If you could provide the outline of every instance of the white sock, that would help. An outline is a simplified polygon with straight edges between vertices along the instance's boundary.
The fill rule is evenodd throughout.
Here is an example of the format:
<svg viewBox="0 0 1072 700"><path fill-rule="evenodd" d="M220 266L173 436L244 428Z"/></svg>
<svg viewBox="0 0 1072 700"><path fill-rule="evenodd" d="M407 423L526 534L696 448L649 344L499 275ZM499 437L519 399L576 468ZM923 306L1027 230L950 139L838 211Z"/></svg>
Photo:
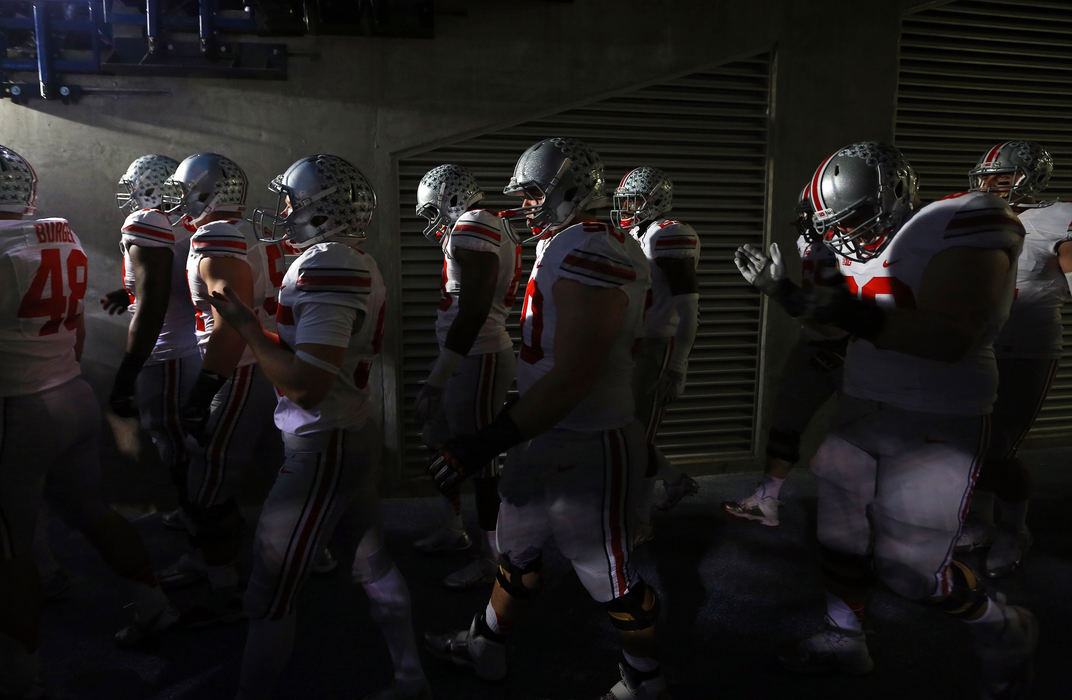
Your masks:
<svg viewBox="0 0 1072 700"><path fill-rule="evenodd" d="M973 625L979 624L998 625L1004 623L1004 616L1000 605L992 600L988 600L981 616L974 619L965 619L964 622Z"/></svg>
<svg viewBox="0 0 1072 700"><path fill-rule="evenodd" d="M780 478L769 475L765 475L760 489L761 493L760 495L767 496L777 499L779 498L780 490L786 478Z"/></svg>
<svg viewBox="0 0 1072 700"><path fill-rule="evenodd" d="M623 649L622 653L625 660L630 666L638 671L646 673L654 671L659 668L659 663L657 659L646 657L640 657L634 656Z"/></svg>
<svg viewBox="0 0 1072 700"><path fill-rule="evenodd" d="M827 614L831 619L835 625L843 629L854 631L862 631L862 625L860 620L852 609L844 600L828 592L826 593L827 605Z"/></svg>
<svg viewBox="0 0 1072 700"><path fill-rule="evenodd" d="M296 615L292 613L281 620L250 619L241 668L239 689L236 700L267 700L275 696L275 690L278 680L289 661L293 648L296 624Z"/></svg>
<svg viewBox="0 0 1072 700"><path fill-rule="evenodd" d="M370 615L377 624L387 644L394 666L394 676L397 685L404 689L420 687L426 683L419 657L412 621L411 601L408 587L396 565L392 564L388 572L375 581L362 584L370 603Z"/></svg>
<svg viewBox="0 0 1072 700"><path fill-rule="evenodd" d="M496 634L503 634L497 615L489 599L489 601L485 610L485 621L489 629Z"/></svg>

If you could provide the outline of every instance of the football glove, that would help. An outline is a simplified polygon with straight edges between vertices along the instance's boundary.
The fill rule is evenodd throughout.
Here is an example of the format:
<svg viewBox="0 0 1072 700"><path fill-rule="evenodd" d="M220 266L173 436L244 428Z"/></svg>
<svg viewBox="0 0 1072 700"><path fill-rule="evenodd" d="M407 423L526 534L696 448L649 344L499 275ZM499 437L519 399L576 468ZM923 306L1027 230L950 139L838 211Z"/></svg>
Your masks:
<svg viewBox="0 0 1072 700"><path fill-rule="evenodd" d="M438 449L439 455L429 464L428 471L436 483L439 490L445 494L458 487L461 482L481 469L502 452L525 439L517 426L504 409L494 421L473 435L460 436L450 440Z"/></svg>

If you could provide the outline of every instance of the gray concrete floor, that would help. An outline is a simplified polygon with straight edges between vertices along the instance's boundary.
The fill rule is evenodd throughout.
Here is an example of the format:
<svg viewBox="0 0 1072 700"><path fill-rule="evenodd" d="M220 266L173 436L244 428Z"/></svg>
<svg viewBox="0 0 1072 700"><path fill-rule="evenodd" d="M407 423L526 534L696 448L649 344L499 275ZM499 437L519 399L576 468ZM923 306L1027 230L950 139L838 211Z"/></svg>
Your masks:
<svg viewBox="0 0 1072 700"><path fill-rule="evenodd" d="M656 539L637 561L643 576L660 590L664 603L659 627L674 698L915 699L957 700L972 697L976 667L964 629L954 621L880 591L872 602L867 627L876 671L862 678L800 677L781 671L773 657L779 646L811 632L821 624L823 598L816 557L814 480L807 471L797 470L783 489L782 524L776 529L730 519L719 510L719 501L746 495L756 476L744 474L701 477L701 493L655 519ZM51 699L220 699L233 697L245 631L245 624L171 634L152 652L122 652L111 646L110 635L128 619L121 588L81 537L53 521L49 532L57 557L76 579L70 592L44 610L42 652ZM616 681L616 641L605 614L590 600L562 558L553 552L545 564L545 587L513 637L510 650L511 674L503 684L488 684L432 658L425 658L425 669L439 699L576 699L597 697ZM988 585L1034 610L1042 622L1034 698L1069 698L1064 667L1072 653L1072 449L1025 452L1035 478L1030 522L1037 542L1023 571ZM299 601L297 649L279 687L279 698L360 698L390 682L390 660L367 613L363 592L342 572L311 580ZM440 587L442 577L466 562L465 555L427 559L409 545L432 526L439 512L436 499L392 499L383 502L390 547L411 588L418 633L462 627L487 600L487 591L455 593ZM158 565L168 564L184 549L184 535L163 529L155 513L134 518ZM344 520L331 545L344 563L354 548ZM465 513L473 518L471 499Z"/></svg>

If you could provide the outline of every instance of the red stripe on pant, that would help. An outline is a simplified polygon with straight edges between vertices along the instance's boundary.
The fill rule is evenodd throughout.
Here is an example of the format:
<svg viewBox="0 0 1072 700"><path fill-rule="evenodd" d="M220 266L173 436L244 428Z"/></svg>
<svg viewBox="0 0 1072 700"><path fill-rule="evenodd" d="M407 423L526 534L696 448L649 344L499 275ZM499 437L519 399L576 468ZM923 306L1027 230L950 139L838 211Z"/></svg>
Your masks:
<svg viewBox="0 0 1072 700"><path fill-rule="evenodd" d="M498 354L489 353L482 356L480 377L478 383L475 401L475 426L478 430L491 423L494 416L493 398ZM480 476L484 478L495 477L495 460L494 458L482 468Z"/></svg>
<svg viewBox="0 0 1072 700"><path fill-rule="evenodd" d="M625 479L625 452L621 430L611 430L604 433L605 457L609 471L608 521L609 539L606 545L610 568L611 586L614 597L624 595L629 588L625 570L627 546L625 539L628 529L624 519L626 512L624 497L626 488Z"/></svg>
<svg viewBox="0 0 1072 700"><path fill-rule="evenodd" d="M280 583L267 617L271 620L279 620L287 615L298 589L298 585L306 568L322 522L330 509L336 493L339 479L343 437L342 432L335 429L331 435L327 449L322 459L319 477L314 483L296 528L292 535L280 575Z"/></svg>
<svg viewBox="0 0 1072 700"><path fill-rule="evenodd" d="M1021 433L1013 442L1008 453L1004 457L1009 460L1016 455L1022 443L1026 438L1039 414L1051 387L1058 368L1059 360L1052 360L1051 366L1047 380L1035 406L1030 419Z"/></svg>
<svg viewBox="0 0 1072 700"><path fill-rule="evenodd" d="M981 417L981 430L974 457L971 463L969 481L968 486L962 496L958 516L959 523L963 524L968 511L972 493L990 440L990 434L991 418L989 414ZM939 596L945 596L952 592L952 582L949 567L954 555L955 547L960 528L950 541L940 569L937 575L939 582Z"/></svg>
<svg viewBox="0 0 1072 700"><path fill-rule="evenodd" d="M663 408L657 394L657 390L659 381L668 371L670 358L673 352L674 338L671 336L665 350L656 382L656 386L652 393L652 405L647 426L645 431L646 439L649 444L653 443L662 419Z"/></svg>
<svg viewBox="0 0 1072 700"><path fill-rule="evenodd" d="M179 418L181 377L181 358L164 361L164 380L162 414L162 423L172 444L172 458L176 464L181 464L186 458L183 432ZM169 467L173 465L165 465Z"/></svg>
<svg viewBox="0 0 1072 700"><path fill-rule="evenodd" d="M247 365L236 370L232 378L231 386L226 405L221 408L222 416L216 426L205 452L207 472L198 493L197 505L207 506L214 503L225 478L230 441L240 417L248 394L255 365Z"/></svg>

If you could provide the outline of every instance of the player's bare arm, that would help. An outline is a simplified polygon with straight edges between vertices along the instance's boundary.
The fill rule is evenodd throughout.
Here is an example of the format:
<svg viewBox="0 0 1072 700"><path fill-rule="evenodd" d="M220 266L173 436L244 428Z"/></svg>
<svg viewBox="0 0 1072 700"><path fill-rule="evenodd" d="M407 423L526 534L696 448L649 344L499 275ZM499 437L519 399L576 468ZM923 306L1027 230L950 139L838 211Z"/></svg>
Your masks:
<svg viewBox="0 0 1072 700"><path fill-rule="evenodd" d="M260 367L278 391L304 409L315 408L327 394L345 360L346 348L322 344L306 343L298 344L295 351L280 345L264 333L251 308L228 286L213 292L210 300L217 318L222 318L242 339L252 350ZM360 325L364 315L359 312L354 325ZM298 353L305 355L312 360L303 360Z"/></svg>
<svg viewBox="0 0 1072 700"><path fill-rule="evenodd" d="M532 385L528 392L509 410L509 415L524 436L530 438L556 425L588 394L613 343L621 328L628 305L627 295L619 289L594 287L570 279L558 279L552 289L559 316L555 339L555 364L549 372Z"/></svg>
<svg viewBox="0 0 1072 700"><path fill-rule="evenodd" d="M130 258L134 269L136 306L128 331L126 352L146 358L153 350L163 324L168 305L171 288L171 269L173 261L173 253L170 248L146 247L131 244L128 249Z"/></svg>
<svg viewBox="0 0 1072 700"><path fill-rule="evenodd" d="M253 292L253 284L252 273L249 266L244 260L220 257L206 257L199 262L199 272L210 292L222 292L225 287L229 287L246 306L252 306ZM226 377L232 374L245 348L246 341L214 309L214 322L213 331L204 351L202 370Z"/></svg>
<svg viewBox="0 0 1072 700"><path fill-rule="evenodd" d="M876 347L902 352L924 358L950 362L957 361L980 341L994 316L999 313L1010 269L1015 262L1008 250L960 247L948 249L937 254L926 268L914 309L887 309L882 331L872 340Z"/></svg>
<svg viewBox="0 0 1072 700"><path fill-rule="evenodd" d="M492 304L498 277L499 265L498 257L495 253L469 250L459 248L454 251L454 258L460 267L461 275L461 288L458 294L458 314L447 333L445 347L463 356L467 355L487 317Z"/></svg>

